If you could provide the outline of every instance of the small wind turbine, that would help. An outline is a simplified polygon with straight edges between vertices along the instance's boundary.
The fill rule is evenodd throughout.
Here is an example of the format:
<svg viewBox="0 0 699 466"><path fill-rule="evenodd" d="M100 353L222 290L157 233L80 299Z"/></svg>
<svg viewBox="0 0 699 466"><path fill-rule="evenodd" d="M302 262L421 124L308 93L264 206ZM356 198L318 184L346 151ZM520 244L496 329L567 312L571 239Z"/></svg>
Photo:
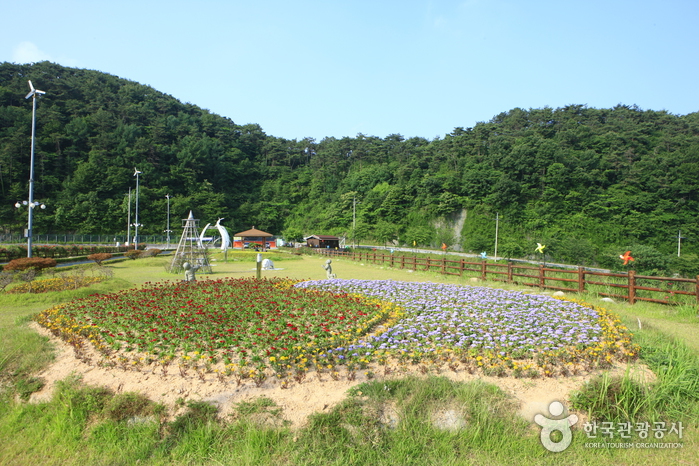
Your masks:
<svg viewBox="0 0 699 466"><path fill-rule="evenodd" d="M30 173L29 186L29 196L28 203L29 207L28 212L27 246L27 257L32 257L32 232L33 208L34 204L33 199L34 167L35 137L35 126L36 104L36 97L45 94L45 92L34 88L34 87L30 79L28 82L30 90L25 99L33 98L32 117L31 140Z"/></svg>
<svg viewBox="0 0 699 466"><path fill-rule="evenodd" d="M544 250L546 247L547 246L537 242L537 245L536 252L542 254L542 257L544 268L546 264L545 259L546 256L545 255Z"/></svg>
<svg viewBox="0 0 699 466"><path fill-rule="evenodd" d="M138 249L138 232L139 222L139 175L143 173L135 168L134 169L135 172L134 175L136 178L136 192L135 215L135 222L134 227L135 225L134 244L134 249Z"/></svg>
<svg viewBox="0 0 699 466"><path fill-rule="evenodd" d="M625 254L619 256L622 261L623 259L623 265L626 266L629 262L630 261L635 261L635 260L631 255L631 251L626 251Z"/></svg>

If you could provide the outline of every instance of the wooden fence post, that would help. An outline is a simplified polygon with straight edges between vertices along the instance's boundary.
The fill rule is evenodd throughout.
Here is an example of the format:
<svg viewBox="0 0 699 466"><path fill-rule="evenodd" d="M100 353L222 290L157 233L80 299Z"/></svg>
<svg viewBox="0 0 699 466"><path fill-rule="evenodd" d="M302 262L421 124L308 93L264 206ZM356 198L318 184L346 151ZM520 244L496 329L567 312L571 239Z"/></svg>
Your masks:
<svg viewBox="0 0 699 466"><path fill-rule="evenodd" d="M585 289L585 271L584 267L578 267L578 291L579 293L583 293Z"/></svg>
<svg viewBox="0 0 699 466"><path fill-rule="evenodd" d="M462 276L463 276L464 266L464 262L465 262L463 258L461 258L460 262L460 266L459 275ZM699 279L698 282L699 284ZM698 296L699 298L699 295Z"/></svg>
<svg viewBox="0 0 699 466"><path fill-rule="evenodd" d="M699 302L699 275L698 274L696 278L695 293L696 297L698 304Z"/></svg>
<svg viewBox="0 0 699 466"><path fill-rule="evenodd" d="M633 305L634 304L636 300L635 293L635 271L631 270L628 273L628 299L629 303Z"/></svg>
<svg viewBox="0 0 699 466"><path fill-rule="evenodd" d="M510 284L512 283L513 273L512 266L512 262L508 260L507 265L507 283Z"/></svg>
<svg viewBox="0 0 699 466"><path fill-rule="evenodd" d="M401 256L401 267L399 268L404 269L405 265L405 256Z"/></svg>
<svg viewBox="0 0 699 466"><path fill-rule="evenodd" d="M486 266L486 261L484 260L482 260L481 267L481 279L482 281L486 281L486 273L487 275Z"/></svg>
<svg viewBox="0 0 699 466"><path fill-rule="evenodd" d="M441 271L442 274L445 274L446 272L446 256L444 256L442 260Z"/></svg>
<svg viewBox="0 0 699 466"><path fill-rule="evenodd" d="M543 289L544 287L545 289L545 276L544 267L541 263L539 266L539 287Z"/></svg>

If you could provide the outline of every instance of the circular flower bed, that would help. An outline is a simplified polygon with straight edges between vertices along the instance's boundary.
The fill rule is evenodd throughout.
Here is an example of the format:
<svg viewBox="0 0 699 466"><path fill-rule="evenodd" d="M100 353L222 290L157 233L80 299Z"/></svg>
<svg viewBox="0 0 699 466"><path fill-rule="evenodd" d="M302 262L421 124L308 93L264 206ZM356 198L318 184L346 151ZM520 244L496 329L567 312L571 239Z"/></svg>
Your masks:
<svg viewBox="0 0 699 466"><path fill-rule="evenodd" d="M174 361L184 377L190 369L200 375L216 371L221 378L231 375L261 382L270 374L300 378L311 368L338 377L337 366L346 366L348 376L372 363L384 364L386 374L397 365L416 364L428 371L430 365L473 371L479 369L487 374L525 376L572 374L635 357L636 351L629 332L608 311L583 304L532 294L479 287L389 281L337 280L294 282L287 280L228 279L193 282L148 283L141 288L75 301L49 309L39 314L37 321L81 351L88 342L103 355L100 364L137 368L160 366L163 374Z"/></svg>

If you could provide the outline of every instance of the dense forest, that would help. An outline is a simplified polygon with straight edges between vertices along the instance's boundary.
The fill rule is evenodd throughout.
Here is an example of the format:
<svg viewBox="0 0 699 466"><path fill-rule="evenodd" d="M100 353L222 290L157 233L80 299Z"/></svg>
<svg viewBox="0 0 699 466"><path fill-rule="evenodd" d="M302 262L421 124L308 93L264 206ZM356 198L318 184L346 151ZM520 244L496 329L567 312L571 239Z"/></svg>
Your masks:
<svg viewBox="0 0 699 466"><path fill-rule="evenodd" d="M427 246L445 243L455 250L493 253L497 214L499 257L533 257L537 241L546 245L547 260L621 269L619 254L631 248L637 261L631 265L647 271L677 271L685 275L698 273L697 257L699 240L699 112L681 116L621 104L611 109L596 109L581 105L523 110L515 107L471 128L458 127L441 139L405 138L399 135L289 140L267 135L258 124L242 125L144 85L101 72L60 66L47 61L29 65L0 63L0 220L3 232L19 232L26 226L26 210L14 208L15 201L27 199L31 135L31 100L25 100L29 80L46 93L37 102L34 198L47 204L47 209L34 216L35 233L126 233L129 188L135 189L134 167L140 171L140 218L142 234L160 234L165 230L168 193L174 226L191 211L206 224L221 217L232 232L255 227L294 241L311 234L333 234L384 243ZM683 237L682 256L677 258L678 233Z"/></svg>

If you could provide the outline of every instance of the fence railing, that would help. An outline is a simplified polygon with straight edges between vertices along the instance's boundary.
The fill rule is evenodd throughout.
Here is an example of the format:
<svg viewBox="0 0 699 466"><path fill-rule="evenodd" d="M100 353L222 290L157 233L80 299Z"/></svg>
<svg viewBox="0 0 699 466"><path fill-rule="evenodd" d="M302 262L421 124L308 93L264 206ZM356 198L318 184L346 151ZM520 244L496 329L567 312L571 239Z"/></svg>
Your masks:
<svg viewBox="0 0 699 466"><path fill-rule="evenodd" d="M107 244L116 245L116 242L123 246L127 241L127 235L114 235L62 234L33 234L32 239L34 244ZM164 235L138 235L139 243L154 244L166 244L168 238ZM20 234L0 234L0 243L13 244L27 243L27 238ZM180 238L171 236L170 242L177 242ZM133 242L133 236L129 239Z"/></svg>
<svg viewBox="0 0 699 466"><path fill-rule="evenodd" d="M574 270L521 264L510 261L506 263L497 263L484 261L474 262L451 257L435 258L388 254L374 251L348 251L310 248L305 251L311 254L341 256L352 260L416 271L432 271L447 275L476 277L481 279L567 292L592 292L601 296L626 300L631 304L641 301L653 302L664 304L699 303L699 276L693 278L659 277L640 275L631 270L627 273L610 273L588 270L581 266ZM685 296L692 298L681 298Z"/></svg>

